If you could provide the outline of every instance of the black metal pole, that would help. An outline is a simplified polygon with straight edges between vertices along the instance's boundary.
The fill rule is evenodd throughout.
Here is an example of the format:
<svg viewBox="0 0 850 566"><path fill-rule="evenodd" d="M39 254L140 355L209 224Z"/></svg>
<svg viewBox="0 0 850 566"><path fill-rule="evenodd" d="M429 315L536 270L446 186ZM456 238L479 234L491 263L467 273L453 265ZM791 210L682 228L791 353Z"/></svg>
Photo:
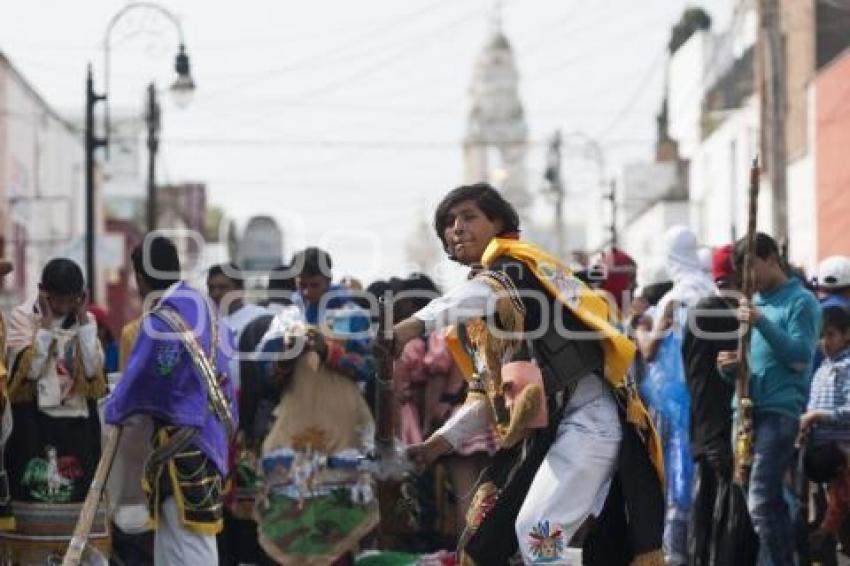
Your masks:
<svg viewBox="0 0 850 566"><path fill-rule="evenodd" d="M86 197L86 276L89 300L94 303L96 299L96 220L95 213L96 206L95 183L95 150L99 147L105 145L105 140L95 135L94 112L95 105L98 101L105 100L106 96L95 94L93 86L92 68L90 63L87 68L86 89L85 132L85 142L86 164L85 169Z"/></svg>
<svg viewBox="0 0 850 566"><path fill-rule="evenodd" d="M617 249L618 244L617 221L616 183L616 180L612 179L610 186L610 193L609 198L611 202L611 217L610 236L612 249Z"/></svg>
<svg viewBox="0 0 850 566"><path fill-rule="evenodd" d="M147 129L148 167L147 190L147 206L146 211L147 228L150 233L156 229L157 219L156 186L156 156L158 149L159 141L160 119L160 108L156 96L155 83L151 83L148 87L148 96L146 117Z"/></svg>

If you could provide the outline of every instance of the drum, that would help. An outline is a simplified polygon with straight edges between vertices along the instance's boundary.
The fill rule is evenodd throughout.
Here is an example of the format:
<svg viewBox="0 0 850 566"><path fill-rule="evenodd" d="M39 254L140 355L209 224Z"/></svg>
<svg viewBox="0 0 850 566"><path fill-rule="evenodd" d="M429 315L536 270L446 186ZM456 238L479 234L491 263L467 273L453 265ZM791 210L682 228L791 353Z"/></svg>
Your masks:
<svg viewBox="0 0 850 566"><path fill-rule="evenodd" d="M0 564L60 564L70 541L83 503L59 504L49 504L22 502L12 502L16 525L16 530L8 532L0 532ZM106 501L102 500L101 504L98 508L89 538L89 547L84 556L84 563L93 564L105 564L111 550L111 536Z"/></svg>

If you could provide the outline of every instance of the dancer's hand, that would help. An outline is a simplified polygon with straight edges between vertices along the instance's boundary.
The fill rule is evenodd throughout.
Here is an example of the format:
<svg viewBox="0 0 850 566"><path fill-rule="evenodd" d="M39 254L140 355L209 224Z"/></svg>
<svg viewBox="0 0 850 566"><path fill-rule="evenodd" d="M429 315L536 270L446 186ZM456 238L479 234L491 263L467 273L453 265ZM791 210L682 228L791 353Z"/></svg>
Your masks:
<svg viewBox="0 0 850 566"><path fill-rule="evenodd" d="M811 429L818 421L827 419L830 415L829 412L822 410L813 410L805 413L800 417L800 430L801 434L807 435Z"/></svg>
<svg viewBox="0 0 850 566"><path fill-rule="evenodd" d="M739 322L751 326L756 325L761 317L761 311L752 305L748 299L742 298L740 302L737 314Z"/></svg>
<svg viewBox="0 0 850 566"><path fill-rule="evenodd" d="M738 353L737 351L722 351L718 353L717 360L717 366L720 371L727 372L732 372L739 362Z"/></svg>
<svg viewBox="0 0 850 566"><path fill-rule="evenodd" d="M307 331L306 338L307 338L306 345L306 349L317 353L322 361L327 361L328 351L329 351L327 343L322 333L317 329L311 328Z"/></svg>
<svg viewBox="0 0 850 566"><path fill-rule="evenodd" d="M675 300L672 300L667 303L659 321L658 329L661 333L671 328L674 324L676 312L680 306L679 302Z"/></svg>
<svg viewBox="0 0 850 566"><path fill-rule="evenodd" d="M40 316L40 325L42 329L50 330L53 318L52 310L50 304L49 296L47 291L40 289L38 296L38 308Z"/></svg>
<svg viewBox="0 0 850 566"><path fill-rule="evenodd" d="M408 456L418 470L423 470L428 468L435 461L440 457L445 455L452 451L452 445L440 435L435 434L425 441L421 443L412 445L408 447L406 452Z"/></svg>
<svg viewBox="0 0 850 566"><path fill-rule="evenodd" d="M75 301L72 313L80 326L88 323L89 319L87 307L87 294L85 291L79 295Z"/></svg>

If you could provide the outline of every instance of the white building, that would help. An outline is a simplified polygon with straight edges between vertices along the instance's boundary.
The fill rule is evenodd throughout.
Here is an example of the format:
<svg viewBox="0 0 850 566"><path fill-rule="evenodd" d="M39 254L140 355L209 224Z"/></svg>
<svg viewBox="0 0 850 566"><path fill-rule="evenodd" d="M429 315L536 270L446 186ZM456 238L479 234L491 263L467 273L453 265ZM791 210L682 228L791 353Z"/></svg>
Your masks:
<svg viewBox="0 0 850 566"><path fill-rule="evenodd" d="M0 52L0 230L2 254L15 263L15 270L2 285L2 301L6 307L35 294L42 267L50 259L57 256L74 256L81 263L85 255L76 253L84 249L85 224L84 143L71 125L58 115L16 69L4 55ZM96 202L97 234L103 234L103 217L101 203ZM98 288L102 290L102 281L98 281Z"/></svg>
<svg viewBox="0 0 850 566"><path fill-rule="evenodd" d="M146 212L146 167L145 122L141 111L113 110L110 122L110 137L109 158L104 165L104 198L108 216L143 223Z"/></svg>
<svg viewBox="0 0 850 566"><path fill-rule="evenodd" d="M666 161L662 162L631 164L624 169L624 188L620 195L621 202L620 209L622 213L621 248L640 262L649 258L657 258L663 254L660 235L669 227L680 224L687 224L689 220L689 207L681 161Z"/></svg>
<svg viewBox="0 0 850 566"><path fill-rule="evenodd" d="M719 34L709 30L697 31L672 54L667 77L669 136L678 146L678 156L687 164L682 181L682 192L672 197L655 198L657 194L664 195L664 185L670 183L671 163L642 164L625 170L626 193L623 205L627 211L641 208L641 199L657 199L655 205L628 222L624 230L638 261L651 259L641 255L652 248L652 235L662 233L673 224L689 224L702 245L711 247L725 244L744 235L747 229L750 168L760 149L760 119L759 98L755 80L755 58L757 27L756 7L751 1L743 0L736 5L730 28ZM759 196L758 229L770 233L772 220L771 192L767 176L762 175ZM789 169L789 175L806 176L810 161ZM796 212L793 203L789 207L792 217Z"/></svg>

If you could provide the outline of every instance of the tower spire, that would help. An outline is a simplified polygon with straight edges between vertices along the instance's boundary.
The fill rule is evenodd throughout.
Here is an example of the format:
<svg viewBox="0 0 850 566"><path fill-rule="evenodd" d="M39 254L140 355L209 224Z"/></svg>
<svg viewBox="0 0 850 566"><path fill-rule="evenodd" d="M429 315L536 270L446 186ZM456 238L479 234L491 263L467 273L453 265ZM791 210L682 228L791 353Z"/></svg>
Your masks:
<svg viewBox="0 0 850 566"><path fill-rule="evenodd" d="M491 15L492 21L491 23L492 27L492 31L494 35L502 33L502 20L503 4L503 0L494 0L493 6L492 17Z"/></svg>

